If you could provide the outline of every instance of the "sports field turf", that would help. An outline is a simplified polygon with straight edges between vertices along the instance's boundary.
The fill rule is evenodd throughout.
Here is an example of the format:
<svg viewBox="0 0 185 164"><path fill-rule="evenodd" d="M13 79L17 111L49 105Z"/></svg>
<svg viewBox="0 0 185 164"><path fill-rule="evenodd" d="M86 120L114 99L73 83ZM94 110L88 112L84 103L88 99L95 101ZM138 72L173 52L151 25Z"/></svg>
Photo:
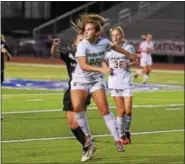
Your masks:
<svg viewBox="0 0 185 164"><path fill-rule="evenodd" d="M81 155L81 146L72 137L71 133L67 126L64 112L61 111L62 105L61 101L63 96L64 91L42 90L8 89L3 87L2 92L2 110L4 118L2 122L2 163L54 163L58 164L69 163L80 163ZM132 144L126 146L126 152L117 152L115 144L106 127L102 117L99 114L93 102L89 107L88 114L90 127L92 132L95 137L97 150L93 159L86 163L93 163L97 164L101 163L130 164L172 164L184 163L184 90L158 90L150 92L146 91L134 92L133 122L131 128L133 135L133 140ZM37 79L38 80L67 80L67 75L64 67L43 67L7 65L6 74L7 78ZM154 71L149 79L149 83L158 84L184 85L184 75L181 71L176 73L163 71L162 72ZM112 111L116 114L115 105L109 95L109 100ZM140 77L136 82L142 81Z"/></svg>

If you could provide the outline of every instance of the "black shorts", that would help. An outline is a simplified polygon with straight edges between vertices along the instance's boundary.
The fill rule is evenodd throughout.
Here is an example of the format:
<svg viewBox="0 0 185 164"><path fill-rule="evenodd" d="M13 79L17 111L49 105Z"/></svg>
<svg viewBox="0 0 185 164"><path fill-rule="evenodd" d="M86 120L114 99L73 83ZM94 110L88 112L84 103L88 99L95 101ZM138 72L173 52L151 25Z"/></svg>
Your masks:
<svg viewBox="0 0 185 164"><path fill-rule="evenodd" d="M3 83L4 79L4 71L1 71L1 85Z"/></svg>
<svg viewBox="0 0 185 164"><path fill-rule="evenodd" d="M70 89L67 89L65 93L64 92L63 103L63 111L73 111L72 103L71 98ZM89 94L87 101L86 100L86 105L89 105L90 103L91 97Z"/></svg>

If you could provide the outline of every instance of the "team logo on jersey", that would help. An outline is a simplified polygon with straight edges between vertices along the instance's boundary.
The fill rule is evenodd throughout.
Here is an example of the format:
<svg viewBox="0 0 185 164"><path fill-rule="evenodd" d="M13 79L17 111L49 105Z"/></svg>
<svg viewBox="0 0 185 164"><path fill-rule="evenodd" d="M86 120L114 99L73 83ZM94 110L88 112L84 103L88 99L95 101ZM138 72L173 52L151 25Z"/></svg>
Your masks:
<svg viewBox="0 0 185 164"><path fill-rule="evenodd" d="M77 86L77 82L74 82L73 85L74 87Z"/></svg>

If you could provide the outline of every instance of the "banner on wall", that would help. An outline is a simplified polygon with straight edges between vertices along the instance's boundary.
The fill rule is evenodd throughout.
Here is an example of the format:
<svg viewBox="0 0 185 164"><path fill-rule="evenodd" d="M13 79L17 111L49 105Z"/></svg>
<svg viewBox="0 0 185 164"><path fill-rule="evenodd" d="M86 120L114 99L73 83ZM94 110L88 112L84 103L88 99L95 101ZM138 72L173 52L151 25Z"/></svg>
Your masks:
<svg viewBox="0 0 185 164"><path fill-rule="evenodd" d="M154 43L155 50L155 54L162 55L167 55L180 56L184 56L184 42L176 41L171 41L166 40L162 41L153 41ZM136 48L140 43L140 41L138 40L128 40L128 44L129 43L135 46Z"/></svg>

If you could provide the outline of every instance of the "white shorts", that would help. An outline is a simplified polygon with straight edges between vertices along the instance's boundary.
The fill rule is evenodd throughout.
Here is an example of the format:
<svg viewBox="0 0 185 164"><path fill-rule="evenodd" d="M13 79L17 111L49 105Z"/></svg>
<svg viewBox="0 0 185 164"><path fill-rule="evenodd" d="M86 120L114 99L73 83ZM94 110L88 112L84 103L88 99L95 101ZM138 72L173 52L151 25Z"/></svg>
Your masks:
<svg viewBox="0 0 185 164"><path fill-rule="evenodd" d="M143 67L150 65L152 65L152 59L151 55L143 55L140 59L140 66Z"/></svg>
<svg viewBox="0 0 185 164"><path fill-rule="evenodd" d="M95 82L87 83L83 83L77 82L72 80L71 83L71 90L84 90L89 92L87 93L92 93L97 90L102 89L106 90L106 84L104 80L99 81Z"/></svg>
<svg viewBox="0 0 185 164"><path fill-rule="evenodd" d="M130 88L128 89L122 89L124 90L120 89L110 89L111 96L114 97L131 97L132 95L132 89Z"/></svg>

